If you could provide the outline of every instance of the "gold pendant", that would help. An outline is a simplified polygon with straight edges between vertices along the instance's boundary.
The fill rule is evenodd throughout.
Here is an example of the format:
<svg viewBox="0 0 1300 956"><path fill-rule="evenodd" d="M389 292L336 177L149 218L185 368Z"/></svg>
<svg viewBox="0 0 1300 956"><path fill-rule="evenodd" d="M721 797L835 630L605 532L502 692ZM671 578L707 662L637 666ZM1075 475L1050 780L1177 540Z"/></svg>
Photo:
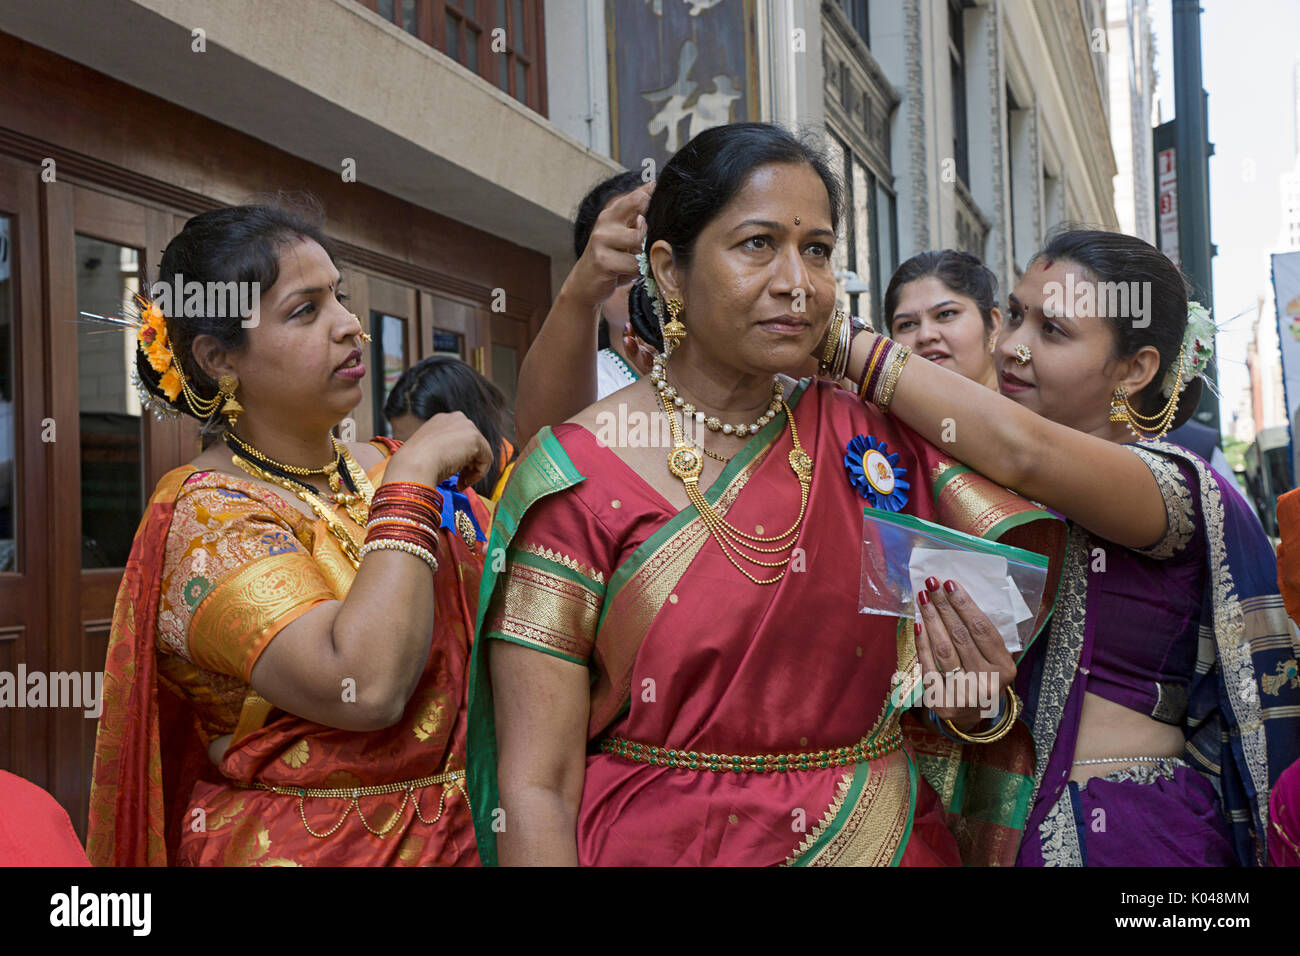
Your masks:
<svg viewBox="0 0 1300 956"><path fill-rule="evenodd" d="M789 454L789 464L801 484L809 484L812 478L813 470L813 460L802 448L796 447Z"/></svg>
<svg viewBox="0 0 1300 956"><path fill-rule="evenodd" d="M668 457L668 466L671 474L684 482L696 482L703 471L703 460L692 445L684 444L675 444Z"/></svg>
<svg viewBox="0 0 1300 956"><path fill-rule="evenodd" d="M473 552L477 542L477 538L473 523L465 512L461 511L455 511L455 521L457 529L469 550Z"/></svg>

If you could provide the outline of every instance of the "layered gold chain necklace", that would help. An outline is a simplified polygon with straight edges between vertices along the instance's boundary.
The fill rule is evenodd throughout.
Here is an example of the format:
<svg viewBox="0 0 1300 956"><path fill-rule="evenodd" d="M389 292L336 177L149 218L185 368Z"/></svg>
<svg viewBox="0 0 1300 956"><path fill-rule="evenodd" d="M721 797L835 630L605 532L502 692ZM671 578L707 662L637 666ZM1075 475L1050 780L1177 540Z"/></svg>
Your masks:
<svg viewBox="0 0 1300 956"><path fill-rule="evenodd" d="M703 469L703 459L695 445L687 441L674 409L673 399L661 387L658 396L669 422L673 443L667 462L669 471L683 483L688 498L696 508L710 533L718 543L724 555L743 575L756 584L772 584L781 580L786 573L807 507L813 471L813 460L802 448L792 413L783 396L779 397L780 406L784 410L794 446L787 459L800 485L801 499L799 514L790 528L780 534L772 536L751 535L736 528L715 511L699 488L699 479ZM759 578L742 567L737 557L749 564L765 568L781 568L773 577ZM789 551L781 560L768 560L750 555L747 551L765 555L773 555Z"/></svg>
<svg viewBox="0 0 1300 956"><path fill-rule="evenodd" d="M337 540L354 568L359 568L361 545L333 510L302 477L327 477L334 505L343 507L354 523L364 528L369 518L369 509L374 493L373 484L345 445L331 436L337 460L319 468L307 468L285 464L268 456L228 431L227 436L235 452L231 462L254 478L284 488L309 505L317 516L324 520L331 533ZM354 490L344 490L339 469L341 463Z"/></svg>

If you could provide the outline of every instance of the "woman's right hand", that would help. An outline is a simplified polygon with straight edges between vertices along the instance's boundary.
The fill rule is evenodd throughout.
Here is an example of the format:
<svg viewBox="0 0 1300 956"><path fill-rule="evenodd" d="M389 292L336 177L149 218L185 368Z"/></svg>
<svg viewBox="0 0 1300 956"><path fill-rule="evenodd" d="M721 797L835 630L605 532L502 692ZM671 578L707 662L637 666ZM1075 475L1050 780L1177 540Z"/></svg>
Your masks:
<svg viewBox="0 0 1300 956"><path fill-rule="evenodd" d="M412 481L435 486L452 475L459 473L459 488L467 488L486 475L492 465L494 454L487 441L472 422L460 411L435 415L420 426L417 430L394 454L385 472L385 481Z"/></svg>
<svg viewBox="0 0 1300 956"><path fill-rule="evenodd" d="M646 229L645 215L655 184L653 180L644 185L611 201L599 215L593 227L587 246L565 282L577 299L588 305L599 305L609 298L617 287L638 277L641 270L635 256L641 251Z"/></svg>

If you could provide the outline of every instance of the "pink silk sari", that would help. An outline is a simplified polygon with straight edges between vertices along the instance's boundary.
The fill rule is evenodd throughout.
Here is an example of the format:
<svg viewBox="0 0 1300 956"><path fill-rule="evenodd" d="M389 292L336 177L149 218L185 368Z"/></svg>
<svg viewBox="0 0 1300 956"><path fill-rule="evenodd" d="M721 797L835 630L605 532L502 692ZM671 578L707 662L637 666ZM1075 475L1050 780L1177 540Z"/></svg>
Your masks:
<svg viewBox="0 0 1300 956"><path fill-rule="evenodd" d="M478 647L490 639L511 641L589 668L592 677L586 773L576 835L579 860L585 865L955 865L963 862L1010 862L1019 838L1013 811L1023 814L1029 744L1022 727L1007 742L1001 763L982 755L997 781L964 788L959 749L929 734L924 755L911 742L875 760L779 773L714 772L640 763L598 750L600 739L612 736L695 754L772 755L847 747L898 733L906 708L898 703L919 677L911 621L857 613L864 500L849 483L844 463L846 442L862 433L885 441L911 485L904 512L980 534L1029 538L1055 553L1060 534L1044 512L947 460L910 430L865 407L853 395L824 386L798 391L791 400L802 445L815 461L809 504L788 571L777 584L755 585L729 562L693 507L680 513L590 432L572 424L557 426L519 466L497 510L492 546L508 543L507 568L484 579ZM788 462L791 433L781 415L738 453L705 495L733 526L749 533L772 535L794 523L799 507L798 485ZM490 813L497 804L491 692L481 651L474 655L470 710L470 781L481 855L488 865L496 859ZM959 817L981 801L962 799L982 786L999 813L983 813L987 826L964 830ZM938 769L939 794L920 773L925 760Z"/></svg>

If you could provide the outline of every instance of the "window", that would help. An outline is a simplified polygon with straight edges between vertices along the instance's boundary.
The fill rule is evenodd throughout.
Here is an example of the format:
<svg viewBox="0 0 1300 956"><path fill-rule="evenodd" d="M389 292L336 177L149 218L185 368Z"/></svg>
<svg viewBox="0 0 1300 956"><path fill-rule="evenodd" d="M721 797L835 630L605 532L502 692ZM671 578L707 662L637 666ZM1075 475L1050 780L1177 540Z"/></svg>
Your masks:
<svg viewBox="0 0 1300 956"><path fill-rule="evenodd" d="M408 367L406 339L407 323L403 318L380 312L371 311L371 328L376 330L372 345L373 354L372 365L376 372L374 376L375 400L375 429L377 434L392 434L382 411L395 384Z"/></svg>
<svg viewBox="0 0 1300 956"><path fill-rule="evenodd" d="M868 0L839 0L839 4L853 28L867 46L870 47L869 31Z"/></svg>
<svg viewBox="0 0 1300 956"><path fill-rule="evenodd" d="M124 568L143 509L142 419L139 398L128 375L135 362L136 337L77 324L81 467L82 568ZM134 296L141 288L140 257L137 249L81 235L75 236L77 309L99 315L132 315Z"/></svg>
<svg viewBox="0 0 1300 956"><path fill-rule="evenodd" d="M543 0L357 0L362 4L495 85L504 92L538 112L546 114L546 95L544 69L541 59L543 48Z"/></svg>
<svg viewBox="0 0 1300 956"><path fill-rule="evenodd" d="M962 4L957 0L949 0L949 43L953 120L953 156L957 175L965 185L969 183L969 159L968 154L966 85L964 61L964 32Z"/></svg>

